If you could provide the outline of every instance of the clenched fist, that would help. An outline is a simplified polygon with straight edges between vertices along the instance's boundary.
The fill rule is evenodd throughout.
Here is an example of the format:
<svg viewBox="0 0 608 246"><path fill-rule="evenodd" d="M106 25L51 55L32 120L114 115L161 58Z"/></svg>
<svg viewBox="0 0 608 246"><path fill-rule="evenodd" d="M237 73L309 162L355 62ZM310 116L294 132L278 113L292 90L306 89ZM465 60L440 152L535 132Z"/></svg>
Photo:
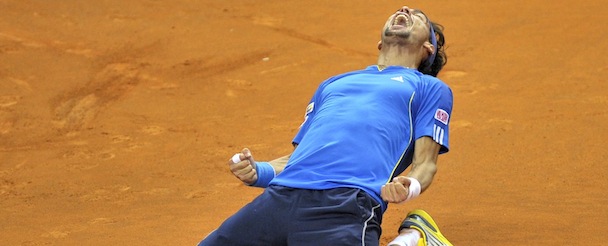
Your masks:
<svg viewBox="0 0 608 246"><path fill-rule="evenodd" d="M390 203L400 203L405 201L408 197L410 191L409 189L411 182L411 180L404 176L398 176L393 179L393 181L385 185L381 189L381 195L382 199Z"/></svg>
<svg viewBox="0 0 608 246"><path fill-rule="evenodd" d="M254 160L249 149L245 148L233 158L228 161L229 163L230 170L237 178L243 182L248 185L254 184L258 178L256 170L256 165ZM236 157L238 154L238 160Z"/></svg>

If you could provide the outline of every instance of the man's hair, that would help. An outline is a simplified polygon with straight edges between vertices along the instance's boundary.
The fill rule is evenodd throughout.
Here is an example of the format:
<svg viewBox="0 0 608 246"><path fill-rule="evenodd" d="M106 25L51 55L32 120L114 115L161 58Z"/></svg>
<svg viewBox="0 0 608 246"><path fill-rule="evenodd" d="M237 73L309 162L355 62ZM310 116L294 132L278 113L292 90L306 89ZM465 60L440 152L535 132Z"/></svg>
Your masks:
<svg viewBox="0 0 608 246"><path fill-rule="evenodd" d="M419 67L418 70L423 73L429 75L436 77L439 72L447 62L447 56L444 48L445 40L443 32L444 27L436 22L431 22L432 27L435 33L436 41L437 45L436 50L436 55L432 63L429 67L426 62L422 62ZM428 39L431 41L431 38Z"/></svg>

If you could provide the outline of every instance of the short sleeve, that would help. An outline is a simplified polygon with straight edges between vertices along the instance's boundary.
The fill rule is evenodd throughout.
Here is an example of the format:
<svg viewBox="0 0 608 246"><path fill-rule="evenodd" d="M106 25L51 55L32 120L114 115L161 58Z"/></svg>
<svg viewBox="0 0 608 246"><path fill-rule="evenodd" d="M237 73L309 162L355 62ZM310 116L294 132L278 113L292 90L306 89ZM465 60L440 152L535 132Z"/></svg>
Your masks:
<svg viewBox="0 0 608 246"><path fill-rule="evenodd" d="M330 81L331 80L327 80L322 83L317 89L317 90L310 101L306 108L303 121L299 128L299 130L292 141L292 144L296 145L299 144L302 139L307 132L310 126L311 122L315 115L322 102L322 94L323 90Z"/></svg>
<svg viewBox="0 0 608 246"><path fill-rule="evenodd" d="M414 137L417 139L426 136L430 137L439 144L441 145L440 155L449 151L449 125L453 104L453 95L451 89L437 78L424 86L419 92L419 102L415 120L414 123Z"/></svg>

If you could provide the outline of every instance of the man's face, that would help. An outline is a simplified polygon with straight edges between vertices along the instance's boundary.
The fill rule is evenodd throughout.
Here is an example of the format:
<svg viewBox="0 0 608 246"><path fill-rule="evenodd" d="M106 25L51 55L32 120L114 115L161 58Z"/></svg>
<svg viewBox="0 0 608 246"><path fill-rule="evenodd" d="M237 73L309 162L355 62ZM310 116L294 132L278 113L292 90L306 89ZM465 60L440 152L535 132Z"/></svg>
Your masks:
<svg viewBox="0 0 608 246"><path fill-rule="evenodd" d="M392 38L405 39L412 43L421 44L428 40L429 36L429 23L428 19L421 11L408 8L409 7L404 6L395 13L390 16L389 17L384 27L383 35L383 39Z"/></svg>

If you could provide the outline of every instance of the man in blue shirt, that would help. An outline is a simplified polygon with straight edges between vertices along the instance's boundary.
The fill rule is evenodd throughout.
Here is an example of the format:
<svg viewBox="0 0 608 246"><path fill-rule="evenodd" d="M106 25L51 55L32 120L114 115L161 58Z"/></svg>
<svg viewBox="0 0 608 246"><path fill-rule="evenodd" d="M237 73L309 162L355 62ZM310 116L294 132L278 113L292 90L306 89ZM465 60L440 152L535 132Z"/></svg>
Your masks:
<svg viewBox="0 0 608 246"><path fill-rule="evenodd" d="M447 85L435 77L443 67L447 59L443 50L444 39L441 26L430 21L426 15L419 10L403 7L388 17L382 31L377 64L358 71L349 72L329 78L320 85L306 108L305 119L292 142L295 147L293 153L268 162L256 162L247 148L231 159L231 171L246 184L266 188L263 193L228 219L216 230L201 241L200 245L379 245L382 216L389 203L399 203L413 199L429 187L437 170L436 164L439 154L448 152L449 120L453 102L452 92ZM400 229L401 234L391 245L438 245L452 245L441 234L432 218L422 210L413 210L404 220ZM412 168L406 175L400 176L408 167Z"/></svg>

